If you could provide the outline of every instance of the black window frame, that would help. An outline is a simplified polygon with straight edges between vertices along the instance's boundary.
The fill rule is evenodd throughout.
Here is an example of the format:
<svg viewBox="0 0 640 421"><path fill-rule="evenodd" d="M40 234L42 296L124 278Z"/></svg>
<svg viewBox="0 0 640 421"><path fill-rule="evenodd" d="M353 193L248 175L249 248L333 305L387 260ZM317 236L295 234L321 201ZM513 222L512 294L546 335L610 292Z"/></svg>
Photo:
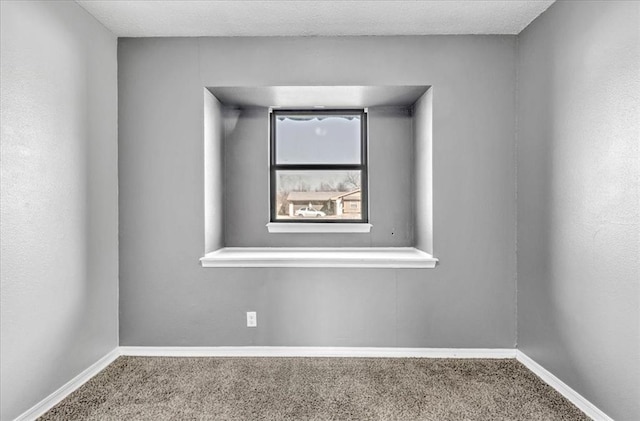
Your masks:
<svg viewBox="0 0 640 421"><path fill-rule="evenodd" d="M359 224L369 223L368 190L368 159L367 110L362 108L354 109L326 109L271 109L269 118L270 130L270 223L303 223L326 224L354 223ZM277 164L276 159L276 119L278 115L314 115L359 116L361 125L360 142L361 149L360 164ZM318 220L302 219L278 220L276 205L277 200L276 181L276 173L283 170L298 171L329 171L333 170L354 171L360 171L361 197L361 219L326 219Z"/></svg>

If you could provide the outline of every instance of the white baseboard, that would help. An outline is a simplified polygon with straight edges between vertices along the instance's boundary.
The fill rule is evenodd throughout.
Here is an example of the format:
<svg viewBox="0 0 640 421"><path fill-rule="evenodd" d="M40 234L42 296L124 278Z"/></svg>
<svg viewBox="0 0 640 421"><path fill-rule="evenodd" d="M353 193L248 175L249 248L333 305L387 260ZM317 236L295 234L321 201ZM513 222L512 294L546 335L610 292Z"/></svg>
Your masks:
<svg viewBox="0 0 640 421"><path fill-rule="evenodd" d="M119 348L116 348L86 369L64 385L47 397L19 416L13 421L30 421L35 420L47 412L70 394L81 386L105 368L120 356Z"/></svg>
<svg viewBox="0 0 640 421"><path fill-rule="evenodd" d="M591 418L597 421L613 421L610 417L570 387L519 350L513 349L441 348L343 347L267 347L255 346L219 347L150 347L122 346L115 349L40 402L15 419L15 421L30 421L38 418L105 368L121 355L132 356L197 357L324 357L387 358L471 358L516 359L556 390Z"/></svg>
<svg viewBox="0 0 640 421"><path fill-rule="evenodd" d="M138 356L194 357L358 357L381 358L515 358L516 349L484 349L450 348L401 348L387 347L383 348L377 347L301 347L275 346L201 347L134 347L120 346L121 355Z"/></svg>
<svg viewBox="0 0 640 421"><path fill-rule="evenodd" d="M524 365L531 371L539 377L546 383L561 394L589 417L596 421L614 421L602 411L581 395L539 364L518 349L516 355L516 359Z"/></svg>

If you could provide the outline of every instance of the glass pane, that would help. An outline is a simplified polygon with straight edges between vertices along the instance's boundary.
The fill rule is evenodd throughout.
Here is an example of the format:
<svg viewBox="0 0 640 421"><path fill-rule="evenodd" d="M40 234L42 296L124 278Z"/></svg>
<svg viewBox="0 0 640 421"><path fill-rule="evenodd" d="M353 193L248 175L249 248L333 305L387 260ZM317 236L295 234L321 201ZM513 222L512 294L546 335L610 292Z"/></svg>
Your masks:
<svg viewBox="0 0 640 421"><path fill-rule="evenodd" d="M361 150L361 115L346 115L342 116L317 114L311 115L276 115L276 164L360 164Z"/></svg>
<svg viewBox="0 0 640 421"><path fill-rule="evenodd" d="M362 220L361 177L360 171L276 171L276 220Z"/></svg>

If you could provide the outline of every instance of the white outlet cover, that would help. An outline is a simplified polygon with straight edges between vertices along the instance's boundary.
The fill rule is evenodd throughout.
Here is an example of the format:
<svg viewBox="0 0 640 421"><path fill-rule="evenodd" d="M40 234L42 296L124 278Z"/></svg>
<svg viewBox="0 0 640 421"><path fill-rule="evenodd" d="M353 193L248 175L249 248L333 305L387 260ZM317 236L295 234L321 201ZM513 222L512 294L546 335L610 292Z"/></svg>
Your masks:
<svg viewBox="0 0 640 421"><path fill-rule="evenodd" d="M247 312L247 327L257 327L257 313L255 312Z"/></svg>

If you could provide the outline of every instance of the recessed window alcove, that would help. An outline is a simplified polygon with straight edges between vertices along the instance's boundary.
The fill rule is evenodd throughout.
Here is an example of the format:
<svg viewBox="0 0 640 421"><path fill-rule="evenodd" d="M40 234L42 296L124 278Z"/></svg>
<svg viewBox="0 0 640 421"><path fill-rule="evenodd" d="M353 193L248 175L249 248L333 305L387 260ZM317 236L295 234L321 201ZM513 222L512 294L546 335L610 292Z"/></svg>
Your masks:
<svg viewBox="0 0 640 421"><path fill-rule="evenodd" d="M366 267L389 268L435 268L437 260L433 255L432 156L432 119L433 89L429 86L272 86L268 87L209 87L204 89L205 245L204 256L200 259L203 267ZM293 108L365 108L368 113L369 198L369 224L362 224L280 224L270 222L269 169L269 110L286 107Z"/></svg>

